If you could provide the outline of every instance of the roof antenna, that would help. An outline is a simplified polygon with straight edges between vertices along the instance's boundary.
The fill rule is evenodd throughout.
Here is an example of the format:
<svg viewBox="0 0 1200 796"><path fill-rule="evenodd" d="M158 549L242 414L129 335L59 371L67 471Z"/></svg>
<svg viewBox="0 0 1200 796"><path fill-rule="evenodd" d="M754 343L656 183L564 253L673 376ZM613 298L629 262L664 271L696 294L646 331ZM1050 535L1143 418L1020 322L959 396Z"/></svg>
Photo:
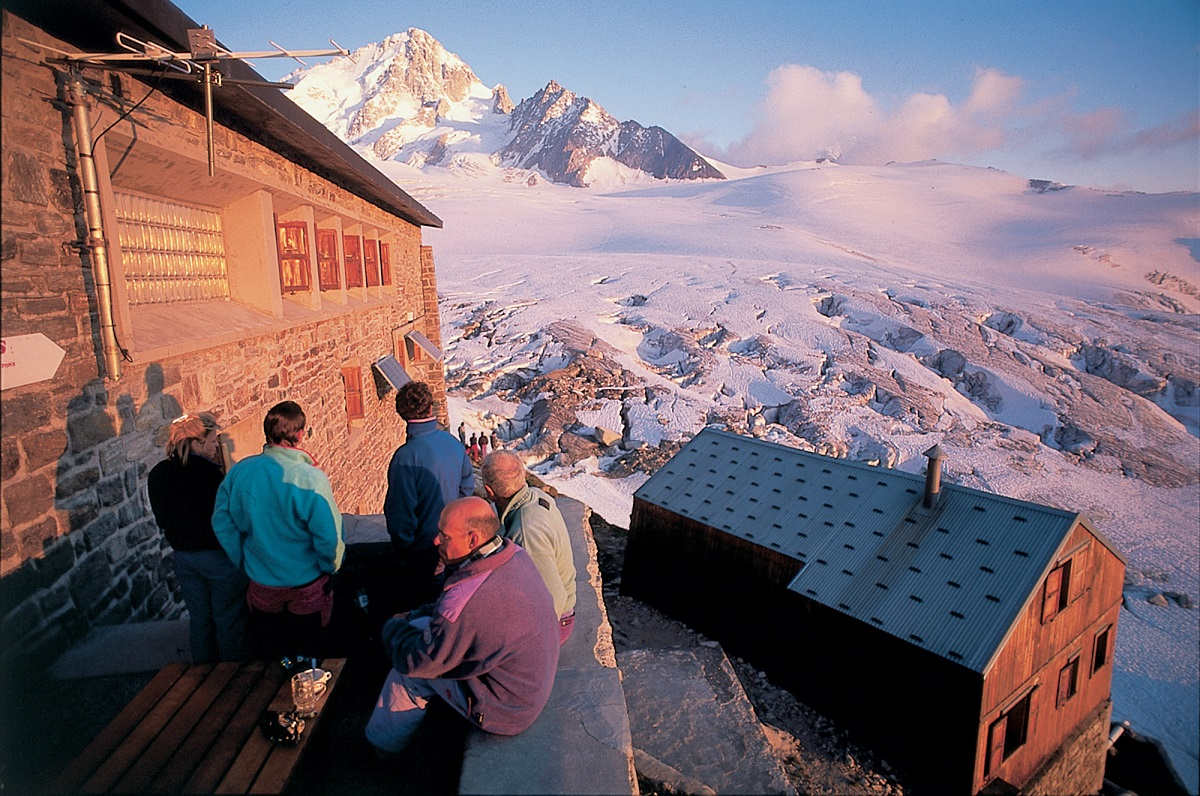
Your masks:
<svg viewBox="0 0 1200 796"><path fill-rule="evenodd" d="M923 506L928 509L935 506L940 494L940 483L943 452L939 445L935 445L922 454L928 458L926 470L925 488L923 502Z"/></svg>
<svg viewBox="0 0 1200 796"><path fill-rule="evenodd" d="M282 57L290 57L307 66L301 57L350 56L349 51L330 40L336 50L288 50L271 41L276 51L233 52L216 42L213 30L206 25L187 30L188 51L175 51L153 42L141 40L122 32L116 33L116 45L125 52L105 53L72 53L24 39L20 40L35 47L55 53L58 57L50 60L63 61L71 68L91 67L134 74L151 74L164 78L189 80L199 82L203 86L208 157L208 173L211 178L215 173L214 125L212 95L213 88L229 84L290 90L294 86L290 83L226 78L219 69L221 61ZM142 67L151 64L167 67L181 74L154 73Z"/></svg>

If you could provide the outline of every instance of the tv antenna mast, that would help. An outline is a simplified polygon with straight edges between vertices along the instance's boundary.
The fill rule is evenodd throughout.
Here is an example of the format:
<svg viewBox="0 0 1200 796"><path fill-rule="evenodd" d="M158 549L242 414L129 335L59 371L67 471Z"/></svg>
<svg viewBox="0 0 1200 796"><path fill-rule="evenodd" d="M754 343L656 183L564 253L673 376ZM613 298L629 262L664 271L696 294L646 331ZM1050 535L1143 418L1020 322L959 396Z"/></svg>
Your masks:
<svg viewBox="0 0 1200 796"><path fill-rule="evenodd" d="M213 30L206 25L200 28L187 29L188 52L175 51L153 42L141 40L122 32L115 34L116 45L124 52L102 53L72 53L22 38L25 43L58 54L55 60L66 63L78 87L82 90L81 69L89 67L138 75L145 75L196 82L203 86L207 141L208 173L210 177L215 175L215 160L213 102L213 88L227 84L273 88L288 90L294 87L289 83L229 78L220 71L221 62L265 58L289 57L307 67L303 57L320 57L340 55L352 58L349 51L330 38L332 50L289 50L270 40L274 50L242 52L232 52L218 43ZM155 71L145 67L155 64L175 72Z"/></svg>

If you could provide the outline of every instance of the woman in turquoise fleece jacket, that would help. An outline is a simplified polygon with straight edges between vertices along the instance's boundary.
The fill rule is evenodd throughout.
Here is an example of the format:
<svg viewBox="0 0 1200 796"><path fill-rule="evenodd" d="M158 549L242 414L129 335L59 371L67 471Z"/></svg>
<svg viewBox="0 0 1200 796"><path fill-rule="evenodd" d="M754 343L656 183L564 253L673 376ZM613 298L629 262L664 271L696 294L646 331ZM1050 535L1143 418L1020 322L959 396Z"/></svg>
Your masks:
<svg viewBox="0 0 1200 796"><path fill-rule="evenodd" d="M315 466L312 456L296 447L304 436L305 414L296 403L287 400L270 409L263 425L267 440L262 453L237 462L229 472L218 491L212 522L213 532L233 563L250 578L251 639L257 641L258 653L265 658L305 651L300 647L316 645L322 630L328 623L333 596L327 578L340 568L344 551L341 514L336 505L327 476Z"/></svg>

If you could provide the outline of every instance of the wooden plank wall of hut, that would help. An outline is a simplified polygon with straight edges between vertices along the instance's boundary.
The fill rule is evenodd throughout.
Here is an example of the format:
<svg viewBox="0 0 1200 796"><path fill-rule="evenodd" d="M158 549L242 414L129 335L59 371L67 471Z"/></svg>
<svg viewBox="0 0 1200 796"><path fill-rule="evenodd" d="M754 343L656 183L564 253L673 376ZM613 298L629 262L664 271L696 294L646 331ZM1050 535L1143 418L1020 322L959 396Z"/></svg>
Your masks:
<svg viewBox="0 0 1200 796"><path fill-rule="evenodd" d="M635 497L622 576L622 592L643 600L709 634L718 637L732 649L738 649L740 639L729 637L745 626L747 612L771 611L801 567L799 560L741 539Z"/></svg>
<svg viewBox="0 0 1200 796"><path fill-rule="evenodd" d="M975 783L980 784L996 776L1018 785L1024 782L1098 706L1111 697L1112 659L1124 577L1124 564L1080 523L1073 530L1062 551L1072 560L1068 604L1050 620L1042 621L1044 584L1039 583L985 679L977 747L980 751ZM1005 761L995 772L984 771L988 729L1013 697L1035 685L1026 744ZM1059 673L1077 656L1076 693L1059 705ZM1094 671L1096 635L1109 628L1106 643L1105 663Z"/></svg>

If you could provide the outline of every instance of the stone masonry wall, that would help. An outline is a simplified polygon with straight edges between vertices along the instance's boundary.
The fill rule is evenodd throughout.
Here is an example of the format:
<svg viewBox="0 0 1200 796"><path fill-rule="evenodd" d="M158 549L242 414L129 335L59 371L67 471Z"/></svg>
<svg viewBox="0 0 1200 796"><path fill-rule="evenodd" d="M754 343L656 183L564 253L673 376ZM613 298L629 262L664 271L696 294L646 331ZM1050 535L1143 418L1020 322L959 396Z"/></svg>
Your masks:
<svg viewBox="0 0 1200 796"><path fill-rule="evenodd" d="M1111 718L1111 700L1107 700L1095 711L1087 717L1057 751L1026 784L1023 791L1031 796L1056 796L1062 794L1093 794L1099 792L1103 783L1106 750Z"/></svg>
<svg viewBox="0 0 1200 796"><path fill-rule="evenodd" d="M166 425L184 411L213 411L224 426L260 423L267 407L282 399L296 400L305 408L312 434L305 446L330 476L340 508L355 513L381 512L389 455L403 439L403 424L394 414L394 391L374 376L370 363L394 350L396 331L415 328L440 343L431 255L393 263L401 293L373 301L333 307L289 328L276 327L220 346L126 365L118 382L100 378L101 352L90 259L70 244L83 238L83 213L68 117L58 101L54 73L15 37L46 38L39 31L5 11L0 62L0 133L3 137L3 180L0 186L0 319L5 337L41 332L67 351L54 379L3 391L0 406L0 666L43 665L97 625L177 616L182 612L168 547L151 515L145 486L148 469L161 459ZM255 143L221 129L221 157L243 162L249 156L284 182L342 204L357 218L375 218L383 212ZM347 417L341 367L360 367L365 418L351 422ZM445 407L441 363L426 361L409 369L414 377L429 381ZM156 96L155 104L165 126L184 118L193 129L196 113ZM420 229L388 215L389 225L419 243Z"/></svg>

